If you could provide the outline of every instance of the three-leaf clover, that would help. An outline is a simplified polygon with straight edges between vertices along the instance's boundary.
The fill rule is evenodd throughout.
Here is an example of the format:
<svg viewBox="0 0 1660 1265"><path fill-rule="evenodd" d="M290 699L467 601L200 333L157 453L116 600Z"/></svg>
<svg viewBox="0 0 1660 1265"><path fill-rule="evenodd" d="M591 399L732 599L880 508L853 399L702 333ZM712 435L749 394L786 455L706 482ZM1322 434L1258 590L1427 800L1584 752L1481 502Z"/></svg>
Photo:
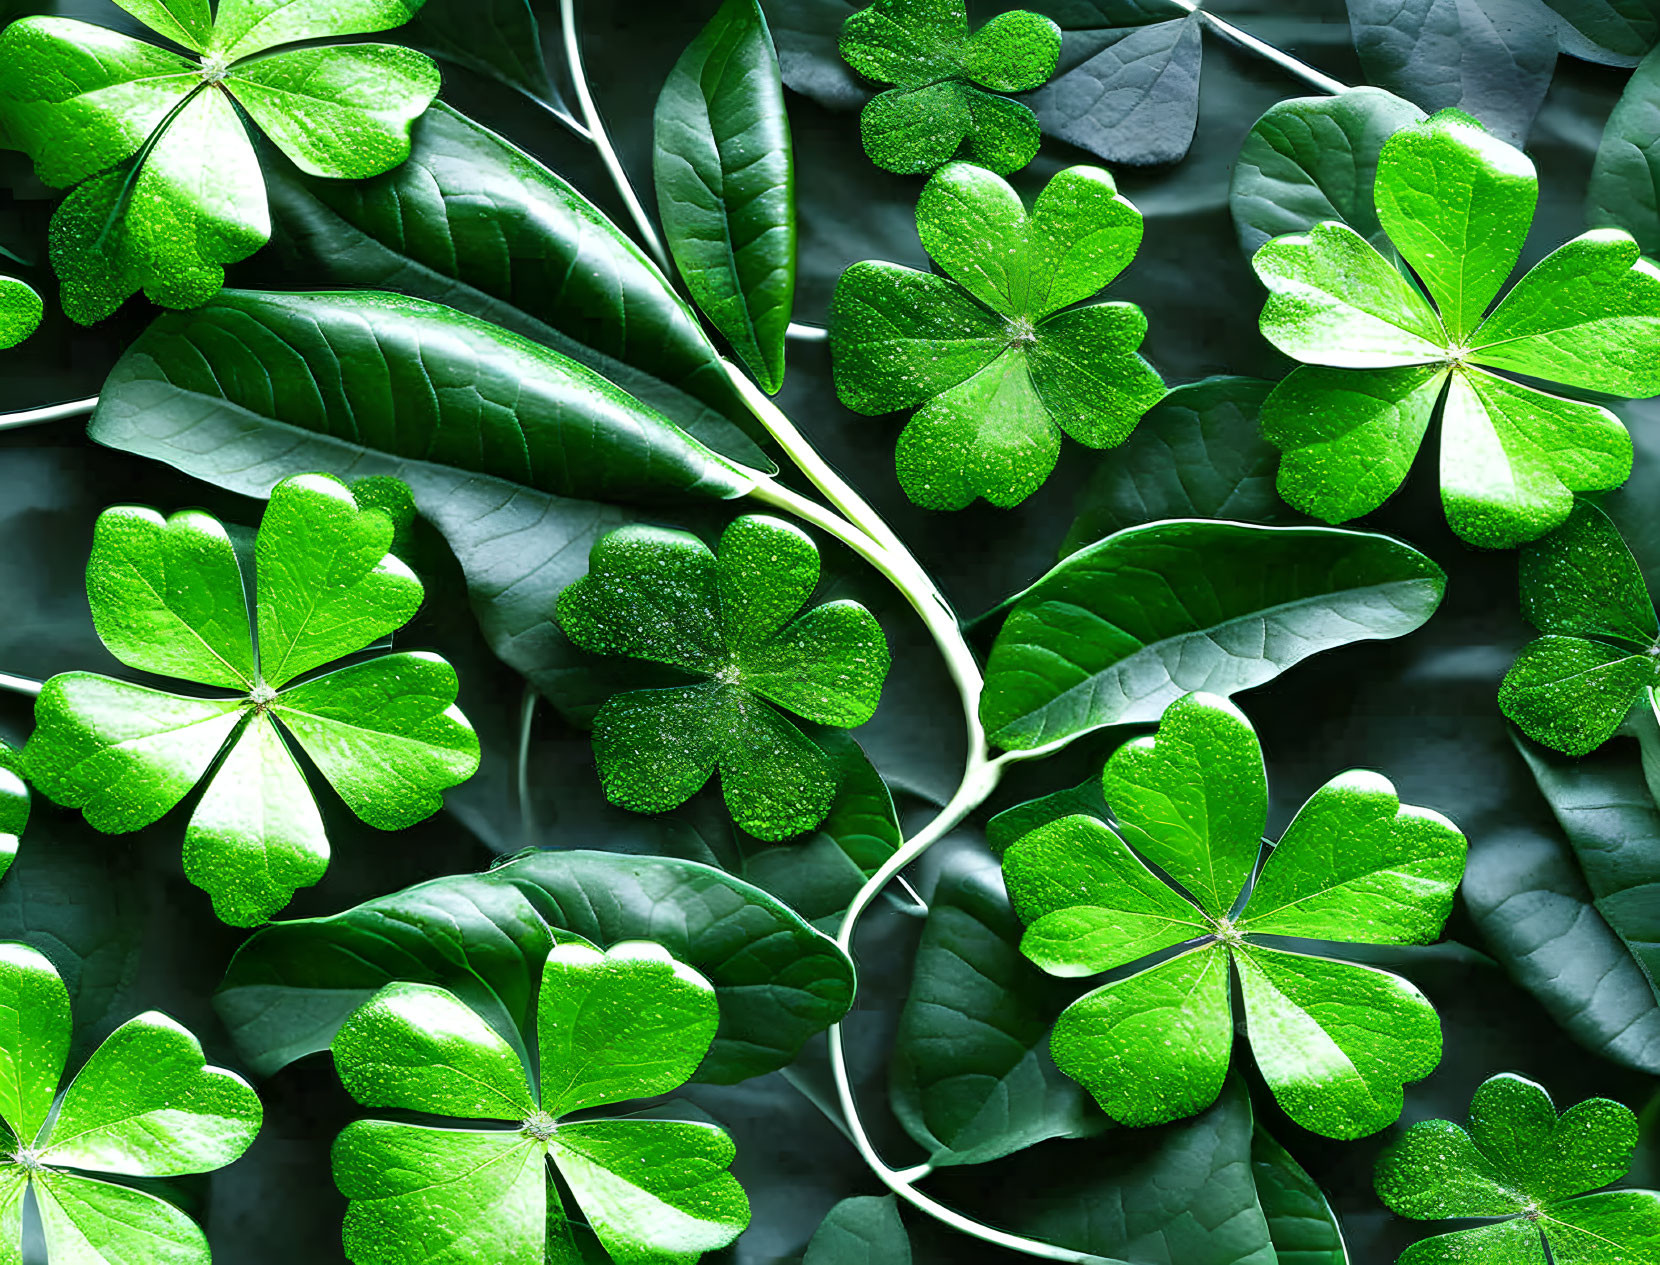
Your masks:
<svg viewBox="0 0 1660 1265"><path fill-rule="evenodd" d="M30 286L20 280L7 276L0 276L0 350L12 347L23 341L39 326L44 310L42 300Z"/></svg>
<svg viewBox="0 0 1660 1265"><path fill-rule="evenodd" d="M22 1261L24 1200L32 1189L52 1265L123 1265L164 1260L169 1265L208 1265L211 1256L204 1233L181 1209L151 1193L84 1173L155 1178L208 1172L236 1161L250 1145L261 1127L262 1107L250 1085L229 1070L206 1065L198 1040L171 1018L152 1010L121 1025L95 1050L59 1098L58 1090L72 1038L68 990L47 957L21 943L0 943L0 1012L7 1017L0 1040L0 1260Z"/></svg>
<svg viewBox="0 0 1660 1265"><path fill-rule="evenodd" d="M1545 635L1526 645L1502 682L1499 694L1500 709L1530 738L1565 754L1581 757L1608 741L1637 703L1644 698L1660 712L1653 688L1660 683L1660 623L1638 564L1609 518L1597 506L1581 501L1565 525L1519 552L1522 614Z"/></svg>
<svg viewBox="0 0 1660 1265"><path fill-rule="evenodd" d="M874 260L853 264L839 278L829 316L835 388L843 405L870 416L922 405L900 436L896 457L900 482L913 501L931 509L960 509L980 496L1000 507L1014 506L1044 483L1058 460L1063 432L1091 448L1107 448L1122 442L1165 390L1156 372L1136 353L1146 332L1146 318L1137 306L1117 301L1071 306L1099 292L1131 262L1142 239L1142 218L1102 168L1075 165L1056 174L1028 212L1010 184L981 167L958 162L942 168L926 185L917 206L917 226L923 245L947 277Z"/></svg>
<svg viewBox="0 0 1660 1265"><path fill-rule="evenodd" d="M966 157L994 171L1006 174L1029 164L1041 144L1040 122L1027 106L999 94L1030 91L1043 85L1056 70L1063 37L1051 19L1022 9L999 14L970 36L964 0L880 0L846 18L840 38L840 53L854 69L871 80L896 85L867 102L860 117L861 134L866 154L879 166L900 173L930 172L966 148Z"/></svg>
<svg viewBox="0 0 1660 1265"><path fill-rule="evenodd" d="M99 516L88 571L88 594L98 635L119 661L138 670L238 691L233 697L187 696L80 671L49 679L36 702L37 727L24 750L25 769L36 787L59 804L81 808L90 824L109 833L136 830L161 818L213 769L184 836L184 868L191 881L211 894L217 915L236 926L264 922L327 868L328 844L321 815L284 735L296 740L354 813L371 826L392 831L425 819L442 806L442 790L471 776L480 761L477 736L455 705L457 679L449 663L426 651L388 654L308 677L308 673L387 636L412 618L424 595L420 580L389 551L395 524L382 509L360 507L345 484L325 474L290 476L274 488L253 546L257 643L250 622L244 577L231 536L215 517L190 509L165 518L138 505L113 507Z"/></svg>
<svg viewBox="0 0 1660 1265"><path fill-rule="evenodd" d="M1401 1254L1398 1265L1546 1265L1650 1265L1660 1258L1660 1192L1630 1189L1587 1195L1622 1178L1629 1172L1639 1135L1638 1120L1629 1108L1607 1099L1591 1098L1559 1115L1543 1087L1514 1074L1500 1074L1476 1089L1465 1128L1444 1119L1414 1124L1378 1158L1375 1185L1383 1202L1400 1215L1421 1220L1452 1218L1506 1218L1486 1225L1418 1241Z"/></svg>
<svg viewBox="0 0 1660 1265"><path fill-rule="evenodd" d="M1355 1138L1377 1131L1399 1117L1403 1085L1433 1071L1442 1053L1439 1021L1428 1001L1409 982L1383 970L1275 948L1264 937L1295 937L1370 944L1419 944L1438 937L1463 870L1465 839L1449 821L1432 811L1401 804L1391 783L1374 772L1351 770L1331 780L1306 802L1252 884L1266 820L1267 786L1260 746L1247 718L1221 697L1191 693L1167 708L1156 735L1131 741L1113 754L1103 773L1103 791L1118 832L1091 815L1072 815L1031 830L1009 847L1002 864L1011 899L1023 923L1022 953L1051 975L1084 976L1130 965L1179 946L1183 951L1083 995L1057 1020L1050 1046L1057 1066L1089 1089L1106 1113L1128 1125L1160 1124L1195 1114L1216 1101L1228 1069L1233 1041L1229 961L1242 984L1247 1034L1258 1066L1280 1105L1298 1124L1329 1137ZM1149 861L1182 887L1180 892L1155 874Z"/></svg>
<svg viewBox="0 0 1660 1265"><path fill-rule="evenodd" d="M661 812L680 805L702 788L718 768L725 801L737 824L759 840L778 841L816 827L829 812L837 787L835 765L780 709L817 723L852 728L874 715L891 658L876 617L857 601L837 600L802 611L819 582L820 561L816 546L800 528L768 516L747 515L734 520L721 535L717 554L688 532L634 524L609 533L591 549L589 574L566 588L557 599L557 621L574 644L590 652L647 660L689 674L689 682L617 694L600 707L593 721L593 746L602 783L610 802L637 812Z"/></svg>
<svg viewBox="0 0 1660 1265"><path fill-rule="evenodd" d="M55 187L75 186L54 215L50 250L67 314L85 324L104 318L139 288L164 307L192 307L207 301L223 284L223 265L246 258L270 237L270 222L263 178L243 114L303 171L317 176L355 178L382 174L408 157L410 124L427 108L439 88L439 72L429 57L403 47L364 43L318 47L313 40L384 30L409 20L422 0L340 0L300 5L276 0L221 0L213 13L207 0L118 0L122 8L190 55L183 55L88 23L48 16L23 17L0 34L0 114L11 143L31 155L40 179Z"/></svg>
<svg viewBox="0 0 1660 1265"><path fill-rule="evenodd" d="M1448 522L1459 535L1480 546L1507 547L1537 538L1569 517L1575 491L1611 489L1627 479L1632 463L1631 438L1611 411L1552 394L1494 372L1502 370L1573 387L1636 397L1660 395L1660 271L1622 230L1594 229L1562 246L1531 269L1491 312L1487 311L1518 259L1537 200L1537 176L1528 158L1453 109L1396 132L1382 147L1373 191L1378 220L1419 284L1346 225L1330 222L1267 242L1255 254L1252 265L1271 292L1261 318L1262 333L1279 349L1304 363L1281 382L1262 407L1263 434L1284 452L1277 487L1290 504L1333 523L1351 519L1378 507L1404 480L1444 391L1439 479Z"/></svg>
<svg viewBox="0 0 1660 1265"><path fill-rule="evenodd" d="M363 1105L514 1124L513 1129L438 1126L360 1119L343 1130L332 1149L335 1184L350 1201L344 1228L345 1255L357 1265L576 1265L582 1260L547 1166L550 1159L606 1252L623 1265L693 1261L737 1238L749 1221L748 1197L727 1170L736 1151L726 1131L712 1124L651 1118L567 1119L571 1113L673 1091L693 1074L715 1035L719 1009L712 984L652 942L623 942L603 953L584 943L554 947L541 974L536 1023L539 1076L533 1078L508 1042L453 994L434 985L388 984L340 1027L331 1047L343 1085Z"/></svg>

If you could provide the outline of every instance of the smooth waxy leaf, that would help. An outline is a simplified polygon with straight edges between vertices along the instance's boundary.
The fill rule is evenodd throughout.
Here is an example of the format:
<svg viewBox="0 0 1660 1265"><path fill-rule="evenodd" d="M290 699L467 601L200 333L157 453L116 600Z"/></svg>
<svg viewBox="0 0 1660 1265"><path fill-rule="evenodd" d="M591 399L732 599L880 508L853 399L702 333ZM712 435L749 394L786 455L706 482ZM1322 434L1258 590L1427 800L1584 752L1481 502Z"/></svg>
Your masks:
<svg viewBox="0 0 1660 1265"><path fill-rule="evenodd" d="M830 338L837 393L843 404L867 416L922 405L898 440L897 465L901 483L912 500L931 509L959 509L980 497L1002 507L1018 504L1044 483L1058 461L1062 433L1096 449L1119 444L1164 392L1157 375L1136 353L1147 327L1134 305L1110 302L1062 310L1099 292L1130 263L1141 240L1141 218L1102 168L1068 167L1049 181L1028 215L1012 186L983 168L954 162L932 177L917 205L917 224L924 246L951 280L885 263L857 263L840 277L831 305Z"/></svg>
<svg viewBox="0 0 1660 1265"><path fill-rule="evenodd" d="M1232 1056L1231 965L1238 970L1245 1006L1245 1028L1257 1064L1279 1104L1295 1122L1329 1137L1352 1138L1376 1132L1400 1116L1403 1084L1429 1075L1441 1058L1441 1032L1435 1011L1411 983L1382 970L1274 949L1257 938L1286 936L1354 943L1428 943L1439 935L1464 867L1465 839L1450 822L1429 810L1402 806L1385 778L1358 770L1341 776L1311 797L1249 885L1260 851L1267 796L1260 746L1247 720L1222 698L1192 693L1169 706L1155 736L1120 746L1103 771L1103 790L1119 832L1092 816L1069 816L1026 833L1009 847L1002 863L1015 909L1027 928L1021 951L1051 975L1086 975L1140 963L1142 969L1104 984L1069 1007L1056 1022L1051 1047L1059 1068L1086 1086L1107 1113L1127 1125L1161 1124L1195 1114L1217 1100ZM1179 889L1153 872L1152 861Z"/></svg>
<svg viewBox="0 0 1660 1265"><path fill-rule="evenodd" d="M802 530L770 517L744 515L725 529L716 554L688 533L644 526L625 527L602 538L591 553L589 574L560 593L557 620L573 643L590 652L646 659L703 678L694 684L616 694L594 716L594 749L607 797L633 811L660 812L683 803L719 769L724 797L736 823L759 839L777 841L800 834L824 821L835 795L837 769L782 712L832 726L857 727L874 714L889 664L886 642L873 615L857 602L839 601L803 610L818 583L818 549Z"/></svg>
<svg viewBox="0 0 1660 1265"><path fill-rule="evenodd" d="M1587 217L1594 226L1613 226L1630 233L1645 253L1652 255L1660 250L1660 202L1656 174L1660 167L1660 54L1651 52L1631 75L1619 101L1608 118L1596 158L1587 195Z"/></svg>
<svg viewBox="0 0 1660 1265"><path fill-rule="evenodd" d="M1297 1161L1259 1125L1253 1135L1251 1146L1251 1166L1263 1212L1268 1222L1279 1265L1349 1265L1350 1259L1340 1225L1325 1193Z"/></svg>
<svg viewBox="0 0 1660 1265"><path fill-rule="evenodd" d="M766 390L776 393L783 381L785 331L792 316L796 255L793 154L777 61L758 0L728 0L677 62L658 97L654 126L654 171L659 210L674 260L695 301Z"/></svg>
<svg viewBox="0 0 1660 1265"><path fill-rule="evenodd" d="M531 1033L542 966L557 938L571 934L601 946L651 936L716 985L722 1025L698 1074L701 1080L727 1084L788 1065L808 1038L841 1017L852 1000L853 967L831 942L768 893L712 867L671 858L562 850L533 853L482 874L434 880L331 916L278 923L253 935L233 959L215 1003L248 1065L265 1074L329 1045L344 1019L382 987L395 979L439 986L457 994L508 1039Z"/></svg>
<svg viewBox="0 0 1660 1265"><path fill-rule="evenodd" d="M40 324L44 310L41 298L29 285L15 278L0 276L0 350L12 347L26 339Z"/></svg>
<svg viewBox="0 0 1660 1265"><path fill-rule="evenodd" d="M8 763L17 759L16 753L0 741L0 877L4 876L15 859L29 818L31 803L28 787Z"/></svg>
<svg viewBox="0 0 1660 1265"><path fill-rule="evenodd" d="M1616 66L1633 66L1660 41L1660 16L1646 0L1544 0L1544 4L1558 19L1557 36L1563 52L1594 62Z"/></svg>
<svg viewBox="0 0 1660 1265"><path fill-rule="evenodd" d="M0 1112L7 1147L0 1166L0 1258L23 1261L22 1203L26 1192L33 1192L51 1261L79 1265L117 1265L153 1261L207 1264L209 1254L205 1236L187 1214L152 1194L64 1169L152 1177L210 1172L238 1160L259 1133L263 1109L252 1088L233 1072L206 1065L197 1039L173 1020L157 1012L143 1013L115 1030L88 1058L52 1111L68 1053L71 1023L67 990L50 960L19 942L0 945Z"/></svg>
<svg viewBox="0 0 1660 1265"><path fill-rule="evenodd" d="M157 33L201 55L195 61L78 21L43 17L15 23L0 37L0 119L49 184L75 187L53 218L52 260L64 286L64 310L85 324L107 317L138 289L163 306L192 307L211 297L223 283L223 267L256 251L271 234L262 174L239 108L300 168L319 175L350 178L381 174L408 156L410 126L438 93L438 69L425 55L394 46L368 44L269 51L284 43L383 29L407 21L420 1L339 6L274 4L268 0L178 12L147 0L132 12Z"/></svg>
<svg viewBox="0 0 1660 1265"><path fill-rule="evenodd" d="M879 0L847 17L839 40L840 53L859 74L892 87L866 103L859 124L866 154L879 166L901 173L927 173L963 151L966 158L1002 175L1028 165L1040 144L1039 122L1029 107L997 94L1038 89L1055 71L1061 48L1061 29L1047 17L1022 10L1003 12L971 34L963 0Z"/></svg>
<svg viewBox="0 0 1660 1265"><path fill-rule="evenodd" d="M829 1211L808 1245L802 1265L910 1265L912 1258L910 1243L894 1197L859 1196L842 1200Z"/></svg>
<svg viewBox="0 0 1660 1265"><path fill-rule="evenodd" d="M1420 1241L1400 1257L1404 1263L1467 1261L1484 1264L1528 1259L1518 1253L1537 1251L1541 1236L1556 1261L1572 1265L1638 1265L1660 1247L1660 1191L1623 1191L1600 1195L1586 1194L1627 1175L1638 1139L1637 1117L1620 1103L1593 1097L1558 1115L1546 1089L1513 1073L1486 1080L1474 1093L1467 1126L1436 1119L1414 1125L1379 1157L1376 1170L1377 1194L1393 1211L1410 1218L1507 1217L1506 1222Z"/></svg>
<svg viewBox="0 0 1660 1265"><path fill-rule="evenodd" d="M206 514L190 510L167 520L143 507L116 507L100 517L88 570L89 596L99 634L113 654L132 667L242 692L228 700L186 697L80 672L55 676L37 701L37 728L25 755L31 775L51 798L82 809L95 827L112 831L135 830L163 816L222 758L185 831L185 873L212 896L219 916L237 925L258 925L323 874L329 848L318 809L284 737L297 741L360 819L385 830L407 826L439 810L444 789L472 775L479 761L478 739L454 704L458 684L453 669L435 654L391 654L295 684L295 678L382 639L413 616L424 593L419 580L390 552L395 528L387 512L358 505L348 487L328 475L302 475L276 486L254 543L255 583L246 584L225 527ZM245 594L256 592L257 642L250 633Z"/></svg>
<svg viewBox="0 0 1660 1265"><path fill-rule="evenodd" d="M1222 522L1178 521L1127 529L1072 554L1018 598L992 646L980 716L994 742L1009 749L1028 749L1107 725L1155 719L1172 700L1197 688L1226 696L1265 682L1309 655L1357 640L1403 636L1430 618L1446 584L1440 568L1419 552L1385 537L1321 528L1274 528ZM1205 602L1177 601L1173 594L1205 594Z"/></svg>
<svg viewBox="0 0 1660 1265"><path fill-rule="evenodd" d="M570 1184L576 1202L613 1259L644 1260L723 1247L749 1223L748 1199L726 1170L736 1152L724 1132L713 1126L664 1120L560 1120L566 1113L673 1090L695 1071L717 1029L715 987L653 942L625 942L604 953L586 945L560 944L550 951L542 974L536 1018L539 1092L524 1081L524 1069L505 1042L459 999L442 988L395 983L382 990L343 1024L331 1047L344 1085L363 1105L406 1107L434 1114L515 1121L518 1129L487 1134L361 1120L342 1133L335 1147L336 1183L353 1203L344 1234L347 1254L355 1263L432 1261L428 1239L480 1246L478 1217L489 1216L491 1244L505 1265L541 1265L543 1209L559 1200L546 1191L548 1158ZM376 1171L396 1156L430 1156L420 1169L449 1180L390 1180Z"/></svg>
<svg viewBox="0 0 1660 1265"><path fill-rule="evenodd" d="M1373 510L1401 485L1445 386L1440 480L1447 520L1464 539L1488 547L1509 547L1538 538L1568 518L1575 493L1616 487L1631 472L1630 436L1609 410L1521 385L1490 370L1503 369L1572 386L1645 397L1660 392L1660 378L1645 351L1660 328L1660 274L1625 233L1605 228L1577 238L1541 261L1489 312L1522 247L1537 199L1537 179L1527 158L1454 109L1397 131L1382 147L1373 194L1380 225L1425 286L1434 309L1392 263L1358 235L1332 222L1265 243L1252 262L1271 293L1260 323L1267 339L1308 366L1289 375L1262 405L1263 433L1284 452L1278 488L1293 506L1335 523Z"/></svg>
<svg viewBox="0 0 1660 1265"><path fill-rule="evenodd" d="M1522 613L1544 635L1524 648L1500 686L1500 709L1531 738L1565 754L1581 757L1607 741L1660 677L1660 662L1654 654L1660 643L1660 624L1638 564L1605 512L1582 501L1562 528L1520 552Z"/></svg>

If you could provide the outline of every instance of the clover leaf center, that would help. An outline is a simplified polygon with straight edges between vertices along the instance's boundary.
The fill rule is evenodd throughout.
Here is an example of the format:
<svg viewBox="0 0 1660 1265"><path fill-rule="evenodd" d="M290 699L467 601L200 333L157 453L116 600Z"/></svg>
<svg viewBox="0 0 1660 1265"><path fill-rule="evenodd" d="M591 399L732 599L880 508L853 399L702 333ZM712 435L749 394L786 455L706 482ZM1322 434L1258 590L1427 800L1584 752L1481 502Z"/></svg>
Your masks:
<svg viewBox="0 0 1660 1265"><path fill-rule="evenodd" d="M278 691L261 680L249 693L248 700L256 713L264 713L278 696Z"/></svg>
<svg viewBox="0 0 1660 1265"><path fill-rule="evenodd" d="M1028 317L1020 316L1007 318L1005 324L1005 345L1009 348L1017 349L1032 346L1038 341L1034 322Z"/></svg>
<svg viewBox="0 0 1660 1265"><path fill-rule="evenodd" d="M556 1118L544 1111L537 1111L522 1123L520 1131L524 1136L543 1142L550 1141L557 1131L558 1125Z"/></svg>
<svg viewBox="0 0 1660 1265"><path fill-rule="evenodd" d="M1230 947L1242 945L1244 940L1243 934L1234 924L1230 918L1224 916L1213 919L1213 934L1217 942Z"/></svg>
<svg viewBox="0 0 1660 1265"><path fill-rule="evenodd" d="M230 62L225 58L216 54L206 54L201 59L201 68L199 72L201 79L207 84L218 84L224 80L230 67Z"/></svg>
<svg viewBox="0 0 1660 1265"><path fill-rule="evenodd" d="M33 1148L21 1147L11 1157L12 1161L27 1172L40 1172L46 1168L41 1158L41 1152Z"/></svg>

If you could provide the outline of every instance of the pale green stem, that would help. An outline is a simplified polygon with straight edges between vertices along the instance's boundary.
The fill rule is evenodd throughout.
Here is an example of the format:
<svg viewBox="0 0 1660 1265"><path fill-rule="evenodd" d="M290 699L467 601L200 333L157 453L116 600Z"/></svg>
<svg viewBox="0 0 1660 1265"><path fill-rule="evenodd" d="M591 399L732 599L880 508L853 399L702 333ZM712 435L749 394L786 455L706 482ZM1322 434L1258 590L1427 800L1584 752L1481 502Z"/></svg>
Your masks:
<svg viewBox="0 0 1660 1265"><path fill-rule="evenodd" d="M1339 95L1349 90L1343 83L1317 70L1288 53L1258 38L1201 8L1198 0L1170 0L1171 3L1191 13L1195 13L1220 36L1276 65L1321 92L1331 95Z"/></svg>
<svg viewBox="0 0 1660 1265"><path fill-rule="evenodd" d="M634 223L643 245L666 276L670 270L670 263L661 241L643 208L612 144L595 105L583 68L575 14L575 0L560 0L561 21L566 58L586 130L609 173Z"/></svg>
<svg viewBox="0 0 1660 1265"><path fill-rule="evenodd" d="M43 687L43 682L29 678L17 676L5 673L0 673L0 690L8 691L29 696L39 696Z"/></svg>
<svg viewBox="0 0 1660 1265"><path fill-rule="evenodd" d="M98 396L72 401L12 413L0 414L0 430L28 426L83 415L91 412L98 405Z"/></svg>
<svg viewBox="0 0 1660 1265"><path fill-rule="evenodd" d="M528 788L529 752L534 718L539 699L539 693L534 687L527 684L523 693L521 704L519 741L516 770L517 795L521 819L522 840L534 841L539 835Z"/></svg>
<svg viewBox="0 0 1660 1265"><path fill-rule="evenodd" d="M805 342L821 342L828 340L828 330L823 327L807 324L792 322L786 328L786 337L792 339Z"/></svg>

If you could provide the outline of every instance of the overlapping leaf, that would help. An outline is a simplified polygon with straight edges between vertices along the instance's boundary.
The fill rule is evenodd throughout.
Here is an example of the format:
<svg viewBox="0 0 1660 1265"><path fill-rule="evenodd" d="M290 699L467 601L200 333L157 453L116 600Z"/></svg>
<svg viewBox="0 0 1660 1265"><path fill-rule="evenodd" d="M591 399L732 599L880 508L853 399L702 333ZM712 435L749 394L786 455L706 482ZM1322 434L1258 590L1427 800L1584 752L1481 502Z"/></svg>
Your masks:
<svg viewBox="0 0 1660 1265"><path fill-rule="evenodd" d="M0 350L12 347L26 339L39 326L43 313L43 304L38 294L27 284L15 278L0 275Z"/></svg>

